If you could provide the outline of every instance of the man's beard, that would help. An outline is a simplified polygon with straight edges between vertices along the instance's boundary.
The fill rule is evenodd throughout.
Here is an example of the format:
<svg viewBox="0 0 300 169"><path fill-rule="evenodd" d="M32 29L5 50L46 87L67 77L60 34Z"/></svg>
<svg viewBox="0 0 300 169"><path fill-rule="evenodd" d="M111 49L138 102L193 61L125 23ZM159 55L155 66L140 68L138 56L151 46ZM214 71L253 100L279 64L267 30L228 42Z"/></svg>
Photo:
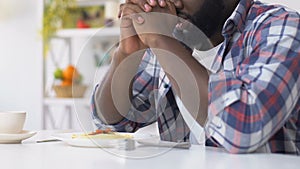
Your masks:
<svg viewBox="0 0 300 169"><path fill-rule="evenodd" d="M178 40L186 47L191 50L195 48L199 50L207 50L212 48L213 46L209 39L213 36L224 23L226 18L224 15L225 11L224 6L225 6L223 0L205 0L202 6L195 14L191 15L188 14L179 10L177 11L177 15L182 18L188 21L190 26L185 27L188 29L183 28L185 31L181 29L174 29L173 35Z"/></svg>
<svg viewBox="0 0 300 169"><path fill-rule="evenodd" d="M224 23L226 18L224 18L224 13L225 7L224 0L205 0L202 6L201 7L195 14L187 16L195 26L199 28L208 38L211 38L218 30Z"/></svg>

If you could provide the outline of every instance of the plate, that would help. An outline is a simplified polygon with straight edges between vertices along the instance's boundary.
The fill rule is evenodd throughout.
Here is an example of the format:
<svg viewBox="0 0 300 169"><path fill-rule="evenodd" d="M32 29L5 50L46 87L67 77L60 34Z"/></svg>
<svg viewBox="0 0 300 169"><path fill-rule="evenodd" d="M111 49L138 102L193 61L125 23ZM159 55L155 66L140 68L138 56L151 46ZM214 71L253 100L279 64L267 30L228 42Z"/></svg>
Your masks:
<svg viewBox="0 0 300 169"><path fill-rule="evenodd" d="M112 148L117 146L125 142L126 138L111 139L107 139L93 138L94 139L86 138L73 138L71 137L75 134L78 135L83 134L85 133L59 133L57 134L51 135L56 139L60 140L71 146L79 147L98 148ZM119 131L119 134L124 135L130 135L132 136L132 140L136 140L149 139L155 137L152 135L143 134L125 133L120 133Z"/></svg>
<svg viewBox="0 0 300 169"><path fill-rule="evenodd" d="M3 134L0 133L0 144L18 144L22 142L22 140L28 139L29 138L35 135L37 133L33 131L28 131L24 130L20 133L12 134L1 133Z"/></svg>

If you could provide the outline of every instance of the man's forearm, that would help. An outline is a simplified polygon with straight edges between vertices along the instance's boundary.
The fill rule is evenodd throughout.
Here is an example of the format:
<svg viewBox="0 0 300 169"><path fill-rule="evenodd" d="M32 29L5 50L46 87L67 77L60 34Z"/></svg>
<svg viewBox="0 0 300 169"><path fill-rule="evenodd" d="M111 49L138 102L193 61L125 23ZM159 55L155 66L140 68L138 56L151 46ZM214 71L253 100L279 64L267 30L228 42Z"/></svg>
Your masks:
<svg viewBox="0 0 300 169"><path fill-rule="evenodd" d="M208 97L208 74L207 70L194 59L190 52L184 47L176 40L172 38L166 36L161 39L156 38L151 44L152 51L154 52L158 59L162 67L167 74L171 82L176 94L180 95L183 102L187 108L195 118L197 115L197 121L203 126L206 120L207 115Z"/></svg>
<svg viewBox="0 0 300 169"><path fill-rule="evenodd" d="M118 65L119 64L117 59L112 59L111 65L102 82L99 82L100 86L96 89L95 94L95 104L97 111L98 115L102 121L108 124L112 124L122 120L122 116L121 115L117 110L113 103L112 99L111 90L111 83L113 75ZM117 56L117 51L113 54ZM114 56L113 58L118 58Z"/></svg>
<svg viewBox="0 0 300 169"><path fill-rule="evenodd" d="M117 49L114 54L110 67L104 79L101 84L96 91L95 96L95 100L97 112L102 121L108 124L113 124L118 122L122 120L129 110L131 105L129 99L129 94L131 90L131 86L125 84L127 80L127 82L131 82L136 73L142 57L141 52L137 52L137 53L130 56L125 56ZM127 71L123 71L124 68L129 68L125 70Z"/></svg>

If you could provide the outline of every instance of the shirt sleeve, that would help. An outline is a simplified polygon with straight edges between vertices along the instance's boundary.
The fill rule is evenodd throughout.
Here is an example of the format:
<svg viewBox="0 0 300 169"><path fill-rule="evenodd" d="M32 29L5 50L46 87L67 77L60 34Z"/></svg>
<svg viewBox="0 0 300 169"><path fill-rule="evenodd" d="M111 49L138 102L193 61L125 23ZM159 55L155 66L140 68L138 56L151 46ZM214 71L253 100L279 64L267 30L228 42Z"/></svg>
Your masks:
<svg viewBox="0 0 300 169"><path fill-rule="evenodd" d="M93 94L91 98L91 110L92 110L91 114L93 122L94 129L105 129L109 128L115 131L122 132L133 132L142 127L149 124L141 123L139 123L131 119L135 118L134 117L134 114L137 114L133 111L136 109L131 108L128 113L126 118L123 118L120 122L113 124L107 124L102 121L98 114L98 111L96 106L94 105L98 104L95 102L95 91L98 89L99 85L98 83L95 88Z"/></svg>
<svg viewBox="0 0 300 169"><path fill-rule="evenodd" d="M299 18L298 14L283 14L285 15L274 16L273 19L266 19L264 23L249 31L248 37L243 37L246 39L242 48L247 49L242 55L243 59L238 65L235 71L222 70L210 75L209 94L208 122L205 127L208 136L213 138L228 151L232 153L242 153L253 152L266 143L279 129L283 127L289 116L297 111L296 105L299 101L300 81L299 77L300 71L300 45Z"/></svg>

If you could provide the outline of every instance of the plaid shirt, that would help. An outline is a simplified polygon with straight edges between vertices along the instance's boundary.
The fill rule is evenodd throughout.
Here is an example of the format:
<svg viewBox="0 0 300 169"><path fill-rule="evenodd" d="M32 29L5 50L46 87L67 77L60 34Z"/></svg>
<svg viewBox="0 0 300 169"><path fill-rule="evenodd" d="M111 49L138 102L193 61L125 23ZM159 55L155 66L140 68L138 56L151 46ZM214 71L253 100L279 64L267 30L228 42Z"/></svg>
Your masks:
<svg viewBox="0 0 300 169"><path fill-rule="evenodd" d="M300 77L300 35L299 14L280 6L268 5L252 0L241 0L235 10L225 23L222 33L225 39L219 50L215 60L210 69L211 73L209 79L209 94L208 121L204 127L208 138L232 153L265 152L279 153L300 154ZM176 105L170 84L152 53L148 49L141 64L133 86L133 107L128 114L128 118L112 126L118 131L132 132L157 120L162 140L176 141L181 140L188 141L189 130L183 120ZM95 106L92 106L94 121L97 127L105 126L98 117ZM140 118L149 122L143 123L138 122ZM153 90L157 92L149 98ZM144 110L152 110L143 115ZM95 103L94 98L91 105Z"/></svg>

